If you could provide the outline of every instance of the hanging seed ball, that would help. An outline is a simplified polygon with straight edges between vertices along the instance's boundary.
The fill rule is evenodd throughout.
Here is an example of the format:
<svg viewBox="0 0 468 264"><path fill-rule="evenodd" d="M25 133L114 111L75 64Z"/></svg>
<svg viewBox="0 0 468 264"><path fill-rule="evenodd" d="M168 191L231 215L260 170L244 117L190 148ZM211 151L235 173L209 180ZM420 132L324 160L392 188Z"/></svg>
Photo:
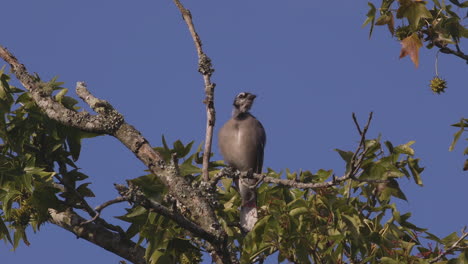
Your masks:
<svg viewBox="0 0 468 264"><path fill-rule="evenodd" d="M430 83L431 90L435 93L439 94L445 92L445 90L447 87L447 82L443 79L441 79L441 78L437 76L433 78Z"/></svg>

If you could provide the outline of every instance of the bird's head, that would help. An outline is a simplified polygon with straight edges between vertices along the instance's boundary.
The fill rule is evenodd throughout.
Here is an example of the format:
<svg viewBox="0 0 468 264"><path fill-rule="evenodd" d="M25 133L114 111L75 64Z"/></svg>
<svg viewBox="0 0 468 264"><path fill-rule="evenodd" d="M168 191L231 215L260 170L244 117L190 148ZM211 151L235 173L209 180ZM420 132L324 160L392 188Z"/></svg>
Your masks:
<svg viewBox="0 0 468 264"><path fill-rule="evenodd" d="M241 92L236 96L233 104L237 111L239 111L239 113L247 113L250 109L252 106L253 102L256 97L256 95L246 92Z"/></svg>

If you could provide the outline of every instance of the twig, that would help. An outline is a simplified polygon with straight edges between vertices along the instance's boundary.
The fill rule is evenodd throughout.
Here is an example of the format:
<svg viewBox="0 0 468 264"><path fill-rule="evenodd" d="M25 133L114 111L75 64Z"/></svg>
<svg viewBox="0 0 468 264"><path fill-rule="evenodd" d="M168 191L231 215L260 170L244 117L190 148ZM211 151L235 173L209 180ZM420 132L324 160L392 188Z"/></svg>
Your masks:
<svg viewBox="0 0 468 264"><path fill-rule="evenodd" d="M362 136L363 133L362 132L360 128L360 126L357 120L355 113L352 113L352 117L353 121L355 124L360 135Z"/></svg>
<svg viewBox="0 0 468 264"><path fill-rule="evenodd" d="M437 42L434 42L435 45L439 48L440 52L447 54L452 54L458 57L464 59L468 64L468 55L464 53L461 50L460 51L458 46L456 51L447 47Z"/></svg>
<svg viewBox="0 0 468 264"><path fill-rule="evenodd" d="M122 197L118 197L116 198L108 201L96 207L95 210L96 213L94 217L91 219L81 223L81 225L83 225L96 221L100 216L102 210L107 207L113 204L123 202L127 200Z"/></svg>
<svg viewBox="0 0 468 264"><path fill-rule="evenodd" d="M434 263L439 261L446 255L451 253L455 250L460 248L459 245L468 235L468 232L466 232L466 225L462 230L462 236L447 249L443 252L439 254L436 258L435 258L428 262L430 263Z"/></svg>
<svg viewBox="0 0 468 264"><path fill-rule="evenodd" d="M206 105L207 118L206 129L205 143L203 157L203 162L202 173L204 182L209 180L209 160L211 155L211 151L213 132L215 121L214 94L214 89L216 84L211 82L211 76L214 71L210 58L203 52L201 40L195 29L190 11L183 6L179 0L174 0L175 5L177 6L181 13L183 18L187 25L194 42L197 52L199 60L199 66L198 71L202 74L205 85L205 97L204 102Z"/></svg>
<svg viewBox="0 0 468 264"><path fill-rule="evenodd" d="M76 208L79 206L75 203L71 207L83 210L87 212L89 216L93 218L93 221L100 222L98 223L110 230L118 233L122 236L125 236L125 232L123 230L120 226L113 225L109 223L103 219L99 218L99 212L97 212L89 205L84 196L79 193L76 189L75 186L62 177L57 174L56 173L55 178L64 186L64 193L68 193L72 195L79 200L80 208ZM66 165L62 162L58 162L60 174L65 175L67 174Z"/></svg>

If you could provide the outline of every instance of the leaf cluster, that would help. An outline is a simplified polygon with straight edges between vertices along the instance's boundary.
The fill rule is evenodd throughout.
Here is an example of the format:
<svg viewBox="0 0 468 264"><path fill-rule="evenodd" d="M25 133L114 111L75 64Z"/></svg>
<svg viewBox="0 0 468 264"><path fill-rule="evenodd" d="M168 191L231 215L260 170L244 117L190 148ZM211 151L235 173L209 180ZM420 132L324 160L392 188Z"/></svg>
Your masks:
<svg viewBox="0 0 468 264"><path fill-rule="evenodd" d="M381 26L386 25L392 36L401 41L402 47L400 58L409 55L417 68L419 61L419 50L426 42L426 48L430 49L435 46L439 48L441 52L448 53L457 54L466 59L460 49L459 44L463 38L468 38L468 28L462 23L464 18L468 15L468 1L462 2L461 3L457 0L450 0L451 4L446 4L445 1L433 0L431 9L426 2L421 0L383 0L378 8L372 2L368 2L369 8L366 19L363 26L370 24L369 38L372 35L374 26ZM453 50L449 49L450 46L454 46Z"/></svg>
<svg viewBox="0 0 468 264"><path fill-rule="evenodd" d="M457 123L456 123L451 126L458 127L459 129L454 135L453 141L452 142L449 148L449 151L453 151L455 147L463 132L467 131L468 129L468 119L464 118L460 118L462 119ZM463 168L464 171L468 170L468 159L466 159L464 163ZM468 147L466 147L463 153L464 155L468 155ZM464 139L468 141L468 138Z"/></svg>
<svg viewBox="0 0 468 264"><path fill-rule="evenodd" d="M49 217L48 208L62 209L66 206L57 195L60 191L63 197L68 197L67 202L75 206L79 206L79 199L76 199L77 193L80 197L93 196L86 183L79 186L75 189L75 183L88 177L80 172L74 162L78 159L81 148L81 139L95 135L84 133L78 130L64 126L48 118L37 106L33 101L30 94L10 84L10 77L1 68L0 73L0 201L1 208L0 219L0 237L11 243L15 249L21 240L25 243L29 244L25 230L30 225L35 232ZM50 94L58 90L55 99L70 109L77 109L76 102L73 98L65 96L66 89L61 87L62 83L57 82L55 78L48 82L40 82ZM74 189L74 194L67 193L64 189ZM55 182L54 178L59 179L60 185ZM13 231L13 238L9 232ZM39 80L38 76L34 77Z"/></svg>

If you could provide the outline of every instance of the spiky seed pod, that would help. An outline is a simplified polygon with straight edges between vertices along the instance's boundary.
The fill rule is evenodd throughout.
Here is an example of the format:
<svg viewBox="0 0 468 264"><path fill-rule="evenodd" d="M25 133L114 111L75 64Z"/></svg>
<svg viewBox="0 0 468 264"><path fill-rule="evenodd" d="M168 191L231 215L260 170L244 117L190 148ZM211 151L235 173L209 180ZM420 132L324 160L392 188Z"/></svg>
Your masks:
<svg viewBox="0 0 468 264"><path fill-rule="evenodd" d="M445 92L445 90L447 87L447 82L443 79L437 76L436 76L431 80L430 84L431 90L435 93L439 94Z"/></svg>

